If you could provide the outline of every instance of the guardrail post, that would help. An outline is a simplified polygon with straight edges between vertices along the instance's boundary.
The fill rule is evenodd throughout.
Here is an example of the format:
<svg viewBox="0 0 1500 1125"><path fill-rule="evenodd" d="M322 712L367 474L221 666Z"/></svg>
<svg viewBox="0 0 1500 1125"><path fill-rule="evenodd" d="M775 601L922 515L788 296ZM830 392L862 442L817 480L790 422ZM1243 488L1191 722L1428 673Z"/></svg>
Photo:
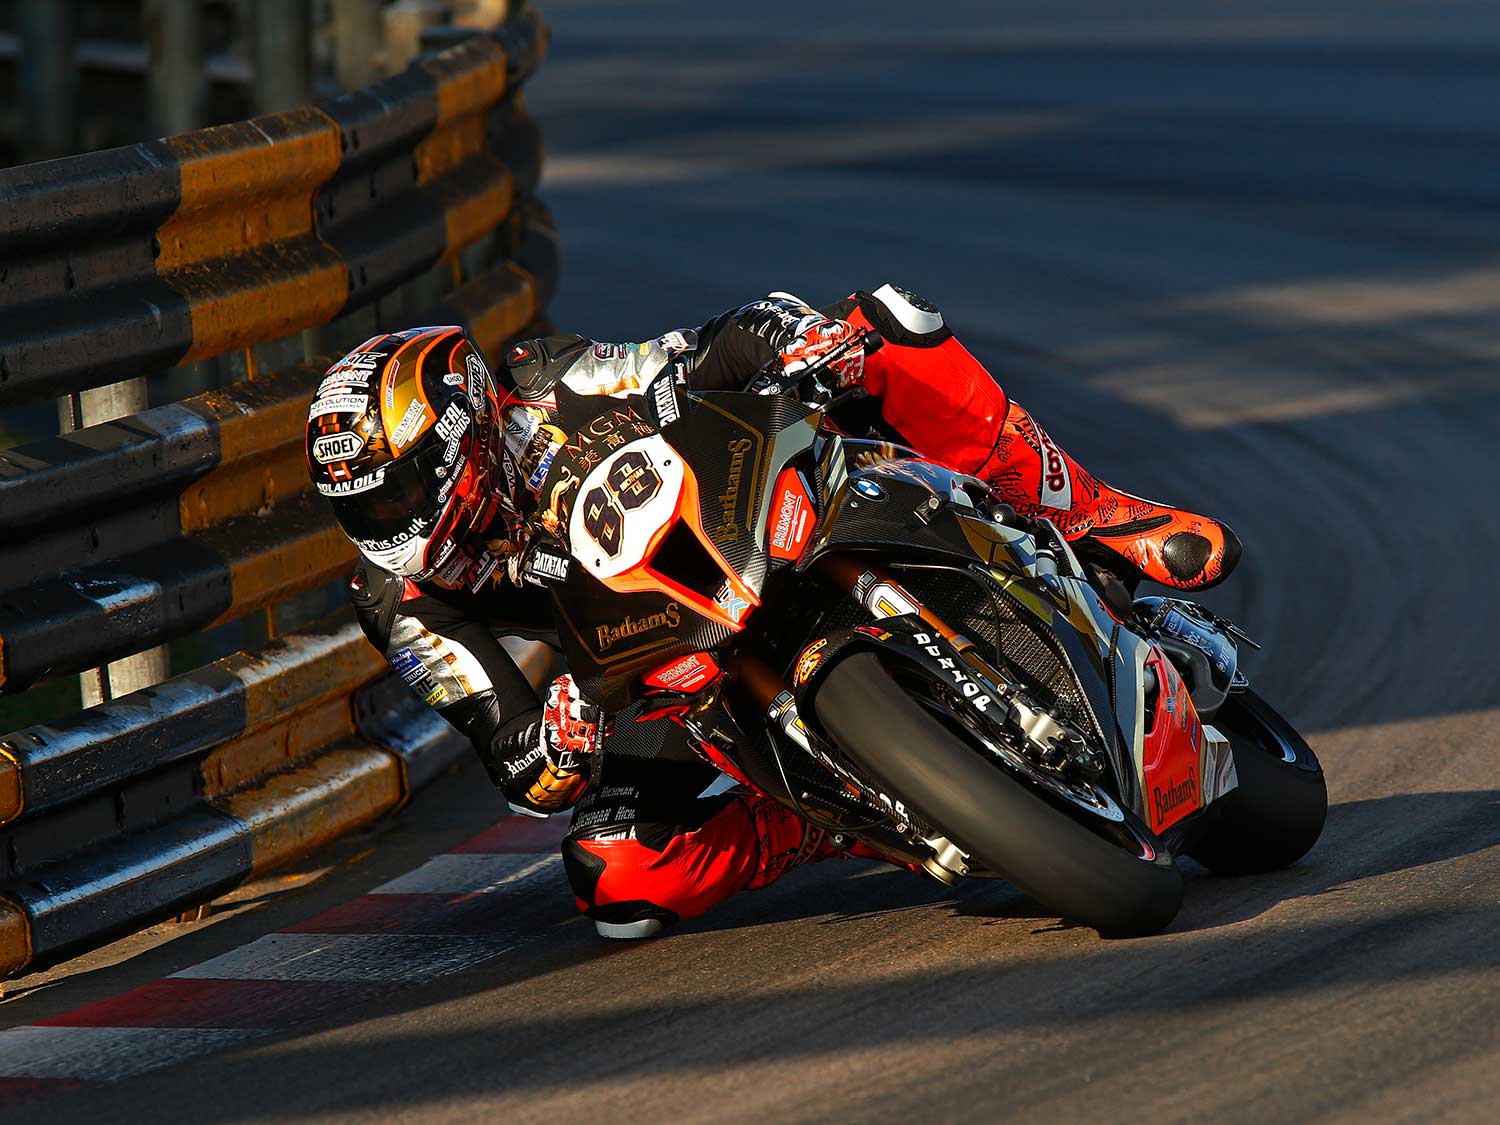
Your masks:
<svg viewBox="0 0 1500 1125"><path fill-rule="evenodd" d="M204 119L205 76L201 32L201 0L146 0L144 19L149 61L147 80L153 130L163 136L184 133L199 127Z"/></svg>
<svg viewBox="0 0 1500 1125"><path fill-rule="evenodd" d="M18 4L17 18L20 35L19 72L23 118L23 151L29 159L45 159L67 155L73 151L77 138L77 70L74 57L74 5L70 3L32 3Z"/></svg>
<svg viewBox="0 0 1500 1125"><path fill-rule="evenodd" d="M89 707L167 679L171 672L168 646L158 647L110 663L107 668L93 669L79 675L83 705ZM149 406L146 378L139 378L73 394L60 402L61 430L65 433L140 412Z"/></svg>
<svg viewBox="0 0 1500 1125"><path fill-rule="evenodd" d="M255 92L257 113L281 112L311 103L313 99L313 58L311 0L257 0L254 11L254 38Z"/></svg>
<svg viewBox="0 0 1500 1125"><path fill-rule="evenodd" d="M336 78L340 90L349 91L373 84L385 72L384 41L384 25L381 0L333 0L333 12Z"/></svg>

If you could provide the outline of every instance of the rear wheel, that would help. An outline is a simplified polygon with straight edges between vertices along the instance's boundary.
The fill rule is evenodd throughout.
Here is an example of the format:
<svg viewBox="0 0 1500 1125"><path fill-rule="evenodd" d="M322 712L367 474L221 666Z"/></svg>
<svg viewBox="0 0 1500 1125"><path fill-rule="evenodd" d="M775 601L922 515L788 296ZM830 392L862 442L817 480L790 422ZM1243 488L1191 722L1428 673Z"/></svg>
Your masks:
<svg viewBox="0 0 1500 1125"><path fill-rule="evenodd" d="M1091 926L1106 936L1134 936L1158 932L1173 920L1181 904L1182 881L1169 856L1129 815L1101 792L1099 810L1071 806L1054 795L1050 801L1007 772L990 752L948 728L892 678L875 653L859 651L830 669L813 702L816 716L853 763L983 865L1066 918Z"/></svg>
<svg viewBox="0 0 1500 1125"><path fill-rule="evenodd" d="M1204 832L1186 853L1216 873L1231 875L1259 873L1286 867L1303 857L1318 840L1327 816L1326 782L1315 754L1293 727L1255 693L1248 691L1232 693L1214 716L1213 724L1231 743L1239 785L1204 811Z"/></svg>

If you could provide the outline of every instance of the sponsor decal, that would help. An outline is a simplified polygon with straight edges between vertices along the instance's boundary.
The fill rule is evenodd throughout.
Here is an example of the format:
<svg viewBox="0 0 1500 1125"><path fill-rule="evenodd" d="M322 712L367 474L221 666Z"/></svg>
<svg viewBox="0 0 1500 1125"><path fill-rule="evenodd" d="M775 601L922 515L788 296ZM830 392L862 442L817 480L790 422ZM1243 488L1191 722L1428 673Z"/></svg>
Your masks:
<svg viewBox="0 0 1500 1125"><path fill-rule="evenodd" d="M625 358L630 350L628 346L623 344L597 343L593 345L593 357L599 360L607 361Z"/></svg>
<svg viewBox="0 0 1500 1125"><path fill-rule="evenodd" d="M987 714L989 706L995 701L985 688L961 670L958 661L945 655L941 647L934 642L935 638L924 632L919 632L912 635L913 642L921 646L926 654L935 658L939 668L948 673L961 696L977 710Z"/></svg>
<svg viewBox="0 0 1500 1125"><path fill-rule="evenodd" d="M794 560L800 557L811 537L815 521L815 515L805 487L796 469L786 469L778 480L778 492L773 505L769 552L773 559Z"/></svg>
<svg viewBox="0 0 1500 1125"><path fill-rule="evenodd" d="M465 377L463 373L457 372L449 372L443 376L443 383L449 386L462 386L465 382Z"/></svg>
<svg viewBox="0 0 1500 1125"><path fill-rule="evenodd" d="M1043 472L1041 482L1040 502L1045 506L1066 510L1072 509L1072 483L1065 459L1048 435L1038 427L1036 433L1042 446L1043 456Z"/></svg>
<svg viewBox="0 0 1500 1125"><path fill-rule="evenodd" d="M414 437L420 425L426 418L428 414L425 403L420 399L413 399L391 436L392 445L399 449L407 444Z"/></svg>
<svg viewBox="0 0 1500 1125"><path fill-rule="evenodd" d="M730 442L726 451L731 455L726 489L717 496L721 513L721 523L714 536L730 542L737 541L741 530L737 522L737 511L740 495L745 460L747 454L755 444L750 438L741 438Z"/></svg>
<svg viewBox="0 0 1500 1125"><path fill-rule="evenodd" d="M481 358L470 351L465 358L465 362L468 379L468 390L472 402L478 403L483 401L483 389L488 380L488 372Z"/></svg>
<svg viewBox="0 0 1500 1125"><path fill-rule="evenodd" d="M528 555L523 573L525 580L535 585L541 585L551 582L561 583L568 579L572 561L569 556L546 547L536 546Z"/></svg>
<svg viewBox="0 0 1500 1125"><path fill-rule="evenodd" d="M783 690L773 699L768 715L792 741L804 750L817 754L810 742L807 731L798 714L795 699L792 692ZM818 759L841 776L845 776L845 771L818 753Z"/></svg>
<svg viewBox="0 0 1500 1125"><path fill-rule="evenodd" d="M394 669L406 685L426 703L434 706L449 697L446 688L435 680L427 668L408 646L389 657Z"/></svg>
<svg viewBox="0 0 1500 1125"><path fill-rule="evenodd" d="M476 566L470 572L471 576L468 583L468 587L471 593L477 593L491 577L499 567L500 559L487 550L481 554Z"/></svg>
<svg viewBox="0 0 1500 1125"><path fill-rule="evenodd" d="M469 425L469 414L459 401L450 402L445 412L436 425L435 429L439 437L446 441L455 440Z"/></svg>
<svg viewBox="0 0 1500 1125"><path fill-rule="evenodd" d="M457 552L451 562L437 573L437 579L444 585L451 588L461 584L472 560L462 552Z"/></svg>
<svg viewBox="0 0 1500 1125"><path fill-rule="evenodd" d="M615 625L602 625L597 628L597 649L601 652L606 651L620 641L664 628L678 628L680 624L680 608L677 602L670 602L662 611L640 618L635 618L628 615Z"/></svg>
<svg viewBox="0 0 1500 1125"><path fill-rule="evenodd" d="M683 331L671 331L660 337L656 343L662 348L674 352L683 352L697 350L697 332Z"/></svg>
<svg viewBox="0 0 1500 1125"><path fill-rule="evenodd" d="M619 448L632 436L646 437L654 433L654 428L630 405L624 409L615 408L596 417L565 440L564 450L582 468L589 471L603 459L596 445L603 443L609 449Z"/></svg>
<svg viewBox="0 0 1500 1125"><path fill-rule="evenodd" d="M314 458L320 464L346 461L354 457L363 449L365 442L363 437L356 433L344 432L321 436L314 441L312 448Z"/></svg>
<svg viewBox="0 0 1500 1125"><path fill-rule="evenodd" d="M435 569L441 567L444 563L452 554L458 545L456 541L450 537L442 545L436 557L431 564L431 568Z"/></svg>
<svg viewBox="0 0 1500 1125"><path fill-rule="evenodd" d="M390 657L390 662L402 680L409 686L413 686L425 676L426 672L420 661L413 653L409 646L400 650Z"/></svg>
<svg viewBox="0 0 1500 1125"><path fill-rule="evenodd" d="M665 427L677 421L680 415L674 383L670 376L659 378L651 389L659 427Z"/></svg>
<svg viewBox="0 0 1500 1125"><path fill-rule="evenodd" d="M309 419L329 414L342 413L363 414L369 406L369 396L364 394L339 394L320 398L313 403L309 412Z"/></svg>
<svg viewBox="0 0 1500 1125"><path fill-rule="evenodd" d="M750 607L749 602L734 591L727 579L715 594L715 604L732 620L738 623L748 614Z"/></svg>
<svg viewBox="0 0 1500 1125"><path fill-rule="evenodd" d="M888 617L918 614L918 608L904 593L892 584L875 581L873 575L865 575L873 580L862 592L856 586L856 592L861 596L866 608L879 616Z"/></svg>
<svg viewBox="0 0 1500 1125"><path fill-rule="evenodd" d="M332 497L349 495L361 493L377 487L384 481L385 466L380 466L373 472L365 476L328 483L317 481L317 490L323 495Z"/></svg>
<svg viewBox="0 0 1500 1125"><path fill-rule="evenodd" d="M1030 415L1022 411L1017 425L1022 438L1038 455L1042 463L1039 488L1039 502L1045 506L1067 510L1072 508L1072 482L1065 460L1054 442L1035 422Z"/></svg>
<svg viewBox="0 0 1500 1125"><path fill-rule="evenodd" d="M542 455L533 471L528 477L526 483L528 488L535 491L540 489L548 474L559 448L556 444L551 444Z"/></svg>
<svg viewBox="0 0 1500 1125"><path fill-rule="evenodd" d="M719 676L720 669L707 652L698 652L668 663L643 678L643 682L649 687L678 691L687 693L697 691Z"/></svg>
<svg viewBox="0 0 1500 1125"><path fill-rule="evenodd" d="M1190 776L1185 776L1177 781L1169 781L1165 787L1152 785L1152 801L1155 822L1164 826L1169 814L1190 801L1195 803L1198 794L1196 784Z"/></svg>
<svg viewBox="0 0 1500 1125"><path fill-rule="evenodd" d="M528 447L541 424L541 416L539 412L523 407L510 407L505 412L504 430L506 445L517 457L521 456Z"/></svg>
<svg viewBox="0 0 1500 1125"><path fill-rule="evenodd" d="M414 518L405 530L388 539L362 539L356 540L357 546L366 551L386 551L402 545L426 530L427 521L420 518Z"/></svg>
<svg viewBox="0 0 1500 1125"><path fill-rule="evenodd" d="M506 455L501 457L501 463L505 478L507 495L514 501L516 497L518 479L513 456Z"/></svg>
<svg viewBox="0 0 1500 1125"><path fill-rule="evenodd" d="M794 670L793 679L794 686L799 687L804 685L824 660L822 651L828 643L825 637L814 642L805 648L799 656Z"/></svg>
<svg viewBox="0 0 1500 1125"><path fill-rule="evenodd" d="M508 776L512 779L520 775L533 765L544 757L544 749L539 746L532 749L523 755L504 762Z"/></svg>

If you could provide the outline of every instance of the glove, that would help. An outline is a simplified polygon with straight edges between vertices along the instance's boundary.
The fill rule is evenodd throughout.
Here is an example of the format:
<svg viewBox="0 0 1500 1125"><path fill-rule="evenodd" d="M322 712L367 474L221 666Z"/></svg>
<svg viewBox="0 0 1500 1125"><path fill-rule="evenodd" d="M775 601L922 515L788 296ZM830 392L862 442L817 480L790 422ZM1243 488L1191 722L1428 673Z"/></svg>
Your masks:
<svg viewBox="0 0 1500 1125"><path fill-rule="evenodd" d="M809 316L799 327L799 335L779 352L784 373L789 376L797 374L816 361L860 335L859 331L845 321ZM864 378L865 350L860 346L853 346L830 366L837 388L844 389L860 384Z"/></svg>
<svg viewBox="0 0 1500 1125"><path fill-rule="evenodd" d="M556 769L587 769L587 758L601 749L605 733L602 709L583 698L569 672L554 680L549 686L543 717L543 725L549 758Z"/></svg>
<svg viewBox="0 0 1500 1125"><path fill-rule="evenodd" d="M585 792L593 772L594 758L601 750L607 731L602 710L581 697L570 673L562 675L549 684L542 716L504 739L494 755L498 764L490 771L506 792L511 809L532 817L544 817L571 807Z"/></svg>

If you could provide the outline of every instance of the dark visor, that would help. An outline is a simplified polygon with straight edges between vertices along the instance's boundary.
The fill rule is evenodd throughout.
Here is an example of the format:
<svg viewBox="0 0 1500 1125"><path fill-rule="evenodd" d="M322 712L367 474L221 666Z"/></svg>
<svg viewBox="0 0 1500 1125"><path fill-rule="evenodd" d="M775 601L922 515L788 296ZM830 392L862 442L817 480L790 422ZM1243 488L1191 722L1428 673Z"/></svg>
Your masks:
<svg viewBox="0 0 1500 1125"><path fill-rule="evenodd" d="M461 472L469 443L466 436L462 452L447 469L447 475L442 475L446 442L431 430L421 441L417 450L386 466L383 481L373 489L345 496L330 497L337 518L348 535L356 541L376 542L394 546L416 535L428 533L443 511L439 493L450 476Z"/></svg>

